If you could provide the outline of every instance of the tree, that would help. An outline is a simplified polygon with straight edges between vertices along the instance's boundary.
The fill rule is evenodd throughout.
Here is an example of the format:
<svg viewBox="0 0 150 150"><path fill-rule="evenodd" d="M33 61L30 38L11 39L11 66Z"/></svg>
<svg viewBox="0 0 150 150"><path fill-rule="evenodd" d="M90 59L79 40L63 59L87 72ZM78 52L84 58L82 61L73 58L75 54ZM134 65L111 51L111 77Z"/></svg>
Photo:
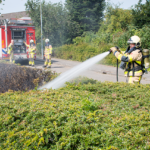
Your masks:
<svg viewBox="0 0 150 150"><path fill-rule="evenodd" d="M0 0L0 4L5 5L1 3L4 1L6 0ZM3 10L2 7L1 10ZM1 15L1 11L0 13Z"/></svg>
<svg viewBox="0 0 150 150"><path fill-rule="evenodd" d="M128 25L132 23L132 17L133 19L132 12L133 11L124 9L118 7L117 5L113 7L112 5L108 4L105 15L105 20L103 22L103 27L105 28L105 32L109 33L113 33L117 31L127 30L128 26Z"/></svg>
<svg viewBox="0 0 150 150"><path fill-rule="evenodd" d="M138 27L138 28L142 28L144 24L145 25L148 25L150 22L150 1L148 0L146 0L146 3L144 4L142 4L142 0L139 0L138 4L136 5L135 6L132 10L132 13L134 17L133 20L134 25Z"/></svg>
<svg viewBox="0 0 150 150"><path fill-rule="evenodd" d="M95 31L95 32L99 29L100 23L103 19L103 13L105 5L105 0L70 0L66 0L66 6L68 10L68 20L69 34L68 36L71 40L72 42L72 39L83 34L83 32L88 31Z"/></svg>
<svg viewBox="0 0 150 150"><path fill-rule="evenodd" d="M113 5L108 3L106 9L105 13L104 20L101 24L100 28L96 35L97 36L94 42L99 44L100 43L113 43L125 32L127 32L129 24L130 25L131 25L133 16L132 17L132 12L133 11L120 8L119 7L118 5L113 6Z"/></svg>
<svg viewBox="0 0 150 150"><path fill-rule="evenodd" d="M55 4L47 3L43 0L42 3L42 13L43 31L43 40L47 38L51 39L50 40L50 43L54 46L60 46L65 43L66 39L66 30L65 32L66 26L66 16L67 12L63 6L63 4L59 3ZM35 0L28 0L26 4L25 5L28 12L34 23L36 31L36 35L37 43L40 43L41 35L41 28L40 11L40 2L39 0L33 1Z"/></svg>

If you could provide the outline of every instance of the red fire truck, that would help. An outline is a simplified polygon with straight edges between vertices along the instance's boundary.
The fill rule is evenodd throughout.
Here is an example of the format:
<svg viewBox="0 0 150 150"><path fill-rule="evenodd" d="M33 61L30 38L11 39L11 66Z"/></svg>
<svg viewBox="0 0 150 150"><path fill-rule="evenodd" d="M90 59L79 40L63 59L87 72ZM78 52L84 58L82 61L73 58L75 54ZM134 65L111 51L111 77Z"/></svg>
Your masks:
<svg viewBox="0 0 150 150"><path fill-rule="evenodd" d="M9 54L7 54L8 50L8 47L11 42L11 40L14 40L14 59L17 60L24 60L28 61L29 56L28 53L28 49L23 42L25 41L29 46L30 44L30 40L33 39L35 43L35 27L32 25L33 23L30 17L22 17L24 18L17 19L13 18L8 20L9 19L1 20L0 21L0 59L7 59L9 58ZM36 58L36 53L35 55L35 60Z"/></svg>

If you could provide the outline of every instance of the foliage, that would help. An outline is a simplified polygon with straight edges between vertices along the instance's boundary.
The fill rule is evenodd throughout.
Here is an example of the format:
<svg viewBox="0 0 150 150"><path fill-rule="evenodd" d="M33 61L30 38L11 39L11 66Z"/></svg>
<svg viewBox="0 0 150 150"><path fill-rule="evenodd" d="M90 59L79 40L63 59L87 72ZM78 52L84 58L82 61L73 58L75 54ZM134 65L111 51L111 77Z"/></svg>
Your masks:
<svg viewBox="0 0 150 150"><path fill-rule="evenodd" d="M33 89L38 86L40 86L44 83L49 81L55 77L56 75L50 71L44 71L40 69L34 69L27 67L23 67L12 64L1 62L0 63L0 93L3 93L9 90L18 91L27 91Z"/></svg>
<svg viewBox="0 0 150 150"><path fill-rule="evenodd" d="M148 0L146 0L146 1L143 5L142 0L139 0L138 4L136 5L135 6L132 10L132 13L134 17L133 20L134 25L137 27L142 28L144 24L145 25L149 25L150 21L150 1Z"/></svg>
<svg viewBox="0 0 150 150"><path fill-rule="evenodd" d="M140 37L141 39L142 48L145 49L150 49L150 36L149 34L150 30L150 26L145 26L147 25L143 26L141 29L134 27L136 26L129 26L127 31L123 33L117 38L114 40L115 45L118 45L120 47L125 47L129 46L127 44L127 42L129 38L130 37L134 35L136 35Z"/></svg>
<svg viewBox="0 0 150 150"><path fill-rule="evenodd" d="M0 149L28 149L36 150L34 149L69 150L79 150L83 149L96 150L104 149L102 150L137 149L150 150L150 145L149 141L150 137L150 103L149 99L150 95L150 85L137 85L122 83L111 83L107 82L103 83L98 82L91 84L74 84L68 83L66 87L58 90L52 90L52 89L43 91L15 92L10 91L6 93L0 94Z"/></svg>
<svg viewBox="0 0 150 150"><path fill-rule="evenodd" d="M58 46L63 45L66 41L66 26L67 12L63 5L64 4L59 3L51 4L50 2L48 3L45 2L45 0L43 0L41 5L42 7L42 19L43 29L42 27L43 33L43 40L47 38L51 39L50 40L50 43L54 46ZM26 9L28 12L34 23L36 30L36 35L37 43L40 43L41 37L41 29L40 10L40 0L35 1L33 0L28 0L26 4Z"/></svg>
<svg viewBox="0 0 150 150"><path fill-rule="evenodd" d="M149 31L150 33L150 27L149 25L145 25L141 28L140 29L132 25L132 20L133 16L131 12L131 10L124 10L116 6L114 7L108 5L106 11L105 16L105 20L103 21L99 30L96 34L92 31L88 32L84 32L81 36L76 37L73 41L74 44L68 45L63 46L55 49L55 56L61 58L66 59L70 59L79 61L83 61L91 57L101 53L105 51L108 51L112 46L116 46L120 47L122 51L125 51L128 46L127 42L130 37L134 35L138 35L141 39L142 47L144 49L150 49L150 36ZM109 55L103 60L102 61L103 64L114 65L116 64L116 58L111 55Z"/></svg>
<svg viewBox="0 0 150 150"><path fill-rule="evenodd" d="M0 5L4 5L3 2L4 1L6 0L0 0ZM2 7L1 10L3 10ZM1 11L0 13L1 15Z"/></svg>
<svg viewBox="0 0 150 150"><path fill-rule="evenodd" d="M72 30L74 32L68 32L68 37L71 38L71 42L72 40L72 39L83 34L83 32L88 31L96 31L99 29L99 25L100 23L103 19L103 13L105 6L105 0L91 0L93 1L87 0L83 0L78 1L70 0L66 0L66 5L68 12L68 21L73 25L69 26L71 31ZM77 31L73 29L76 27L78 32L75 32Z"/></svg>
<svg viewBox="0 0 150 150"><path fill-rule="evenodd" d="M102 53L107 51L114 45L110 44L101 44L98 46L94 46L84 42L82 43L77 44L75 43L76 44L65 45L54 49L54 57L58 57L58 58L70 60L83 61L87 60L87 59ZM112 54L110 55L105 58L100 62L101 64L110 65L116 66L116 56L115 58ZM125 51L125 49L123 48L120 50ZM81 39L83 40L82 37Z"/></svg>
<svg viewBox="0 0 150 150"><path fill-rule="evenodd" d="M103 27L100 27L99 33L101 34L101 32L112 33L124 30L126 30L129 24L131 24L133 16L132 17L132 13L131 10L128 10L117 7L119 6L115 6L113 7L112 5L108 4L106 9L105 18L106 18L103 22Z"/></svg>
<svg viewBox="0 0 150 150"><path fill-rule="evenodd" d="M61 47L59 47L55 49L54 50L54 56L60 58L64 59L68 59L80 61L85 61L85 60L94 56L101 53L109 50L109 46L107 45L100 46L97 48L86 43L82 43L78 45L74 44L69 45L65 45Z"/></svg>

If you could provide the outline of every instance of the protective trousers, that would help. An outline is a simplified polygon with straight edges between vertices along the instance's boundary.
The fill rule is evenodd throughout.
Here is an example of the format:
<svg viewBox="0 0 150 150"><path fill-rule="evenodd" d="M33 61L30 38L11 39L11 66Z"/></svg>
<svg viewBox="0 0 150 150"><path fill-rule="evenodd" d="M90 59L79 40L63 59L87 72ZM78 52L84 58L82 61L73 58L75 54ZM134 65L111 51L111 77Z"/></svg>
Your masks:
<svg viewBox="0 0 150 150"><path fill-rule="evenodd" d="M10 53L10 61L11 63L15 63L14 56L14 54L12 50Z"/></svg>
<svg viewBox="0 0 150 150"><path fill-rule="evenodd" d="M130 76L128 78L128 83L132 83L136 84L137 82L139 85L142 78L142 76L138 76L134 77Z"/></svg>
<svg viewBox="0 0 150 150"><path fill-rule="evenodd" d="M29 65L30 65L34 66L35 62L34 64L34 53L29 53Z"/></svg>
<svg viewBox="0 0 150 150"><path fill-rule="evenodd" d="M51 54L45 54L45 63L44 63L44 66L46 67L46 66L48 67L51 67ZM47 66L48 65L48 66Z"/></svg>

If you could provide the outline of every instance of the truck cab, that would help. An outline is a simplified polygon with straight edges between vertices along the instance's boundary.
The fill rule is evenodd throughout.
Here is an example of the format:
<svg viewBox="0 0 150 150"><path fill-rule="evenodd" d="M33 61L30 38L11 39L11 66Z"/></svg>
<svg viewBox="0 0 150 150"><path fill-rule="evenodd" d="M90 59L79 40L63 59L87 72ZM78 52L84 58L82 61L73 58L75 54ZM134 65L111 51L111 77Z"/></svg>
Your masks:
<svg viewBox="0 0 150 150"><path fill-rule="evenodd" d="M36 43L35 36L35 27L32 25L33 23L30 17L22 17L24 18L17 19L13 18L9 20L5 20L4 22L0 24L0 59L7 59L9 58L9 54L7 54L8 50L8 47L11 42L11 40L14 40L14 59L17 60L28 60L29 57L28 52L28 47L23 43L26 42L29 46L30 44L30 40L33 39L34 41L34 43ZM36 53L35 55L35 60L36 58Z"/></svg>

